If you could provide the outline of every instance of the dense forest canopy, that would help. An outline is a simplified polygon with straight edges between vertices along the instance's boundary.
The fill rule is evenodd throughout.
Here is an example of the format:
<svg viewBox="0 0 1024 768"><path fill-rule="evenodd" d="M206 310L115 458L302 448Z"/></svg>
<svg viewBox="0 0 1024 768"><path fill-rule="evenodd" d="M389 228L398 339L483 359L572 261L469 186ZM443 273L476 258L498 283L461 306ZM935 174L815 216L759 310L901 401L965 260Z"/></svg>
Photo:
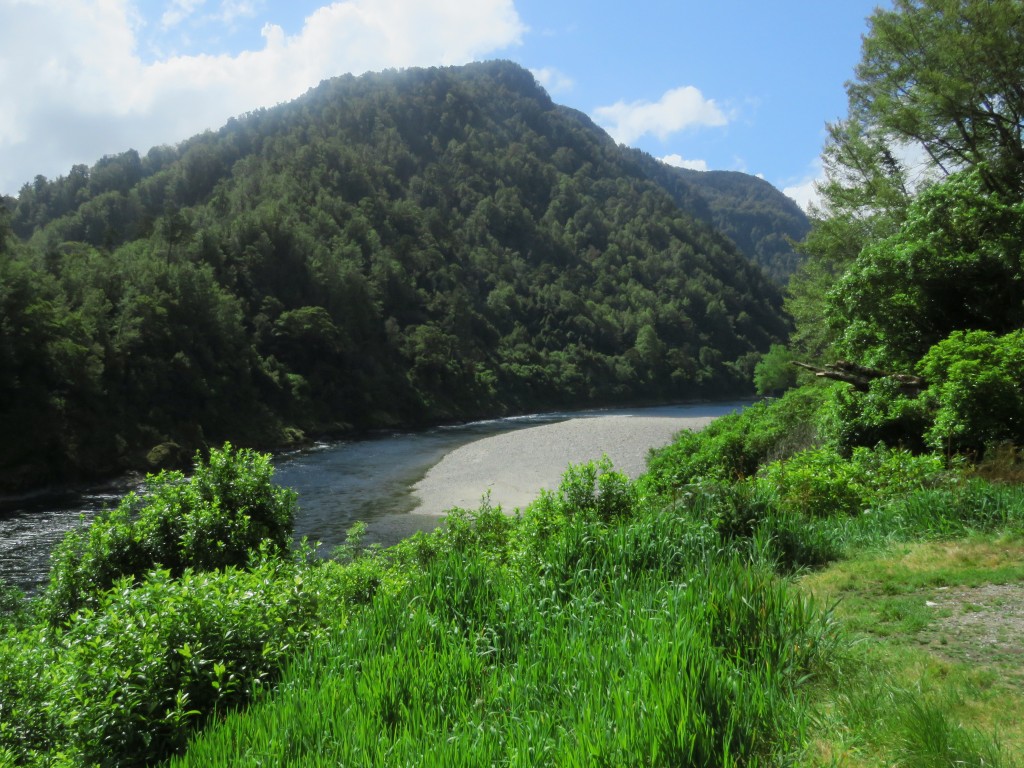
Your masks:
<svg viewBox="0 0 1024 768"><path fill-rule="evenodd" d="M766 181L746 174L732 171L698 171L686 169L673 169L707 201L707 208L695 208L702 219L731 238L743 252L761 266L768 275L780 284L785 284L803 260L793 245L804 240L810 229L810 221L805 213L795 202Z"/></svg>
<svg viewBox="0 0 1024 768"><path fill-rule="evenodd" d="M703 222L719 215L695 187L650 157L618 146L585 116L554 104L526 70L505 61L461 67L383 73L327 80L294 102L244 115L180 145L110 156L51 182L39 176L9 203L0 268L0 404L0 474L8 487L89 474L186 456L192 448L229 438L250 444L274 445L309 434L472 417L536 408L725 396L743 393L758 355L787 334L779 292L732 241ZM747 232L745 242L775 237Z"/></svg>

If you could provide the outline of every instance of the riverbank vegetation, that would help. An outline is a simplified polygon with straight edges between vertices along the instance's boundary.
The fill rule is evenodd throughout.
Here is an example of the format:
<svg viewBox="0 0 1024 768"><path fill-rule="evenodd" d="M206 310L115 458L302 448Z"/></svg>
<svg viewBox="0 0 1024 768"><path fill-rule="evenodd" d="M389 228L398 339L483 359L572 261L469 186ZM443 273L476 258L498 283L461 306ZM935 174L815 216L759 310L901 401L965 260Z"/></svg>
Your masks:
<svg viewBox="0 0 1024 768"><path fill-rule="evenodd" d="M1024 749L1024 693L1018 664L1024 635L1024 379L1024 269L1024 172L1020 140L1024 70L1020 0L898 0L874 14L851 94L851 118L831 128L823 203L788 301L797 325L789 348L776 347L758 369L762 386L787 392L679 438L651 456L648 473L632 482L604 462L568 468L559 490L544 493L515 516L490 507L453 511L443 527L385 550L360 547L358 527L332 560L279 545L294 501L271 483L263 458L228 446L200 462L191 481L172 473L150 481L150 490L70 537L57 554L51 587L29 602L5 593L0 639L0 765L272 765L1019 766ZM929 174L911 181L905 159L910 145L923 149ZM946 58L975 45L977 72L963 72ZM791 386L786 359L805 363L796 386Z"/></svg>
<svg viewBox="0 0 1024 768"><path fill-rule="evenodd" d="M109 589L98 583L69 611L60 580L29 603L7 601L0 650L0 742L11 765L144 765L175 756L174 765L622 764L671 765L827 764L870 765L874 759L943 766L952 755L970 765L1010 765L1023 743L1024 702L1012 663L1020 628L991 618L1000 643L964 640L947 620L993 607L969 593L937 608L928 604L979 584L1001 583L1007 604L1021 597L1024 487L983 478L931 456L884 448L860 451L845 461L816 449L766 463L747 480L729 479L729 456L695 474L672 458L678 445L656 456L651 473L633 483L604 463L571 467L557 492L543 493L517 517L489 507L452 513L444 527L385 550L361 549L357 535L330 560L262 546L238 566L194 563L176 573L135 554ZM121 563L159 537L159 527L133 527L115 512L69 538L62 551ZM763 428L798 401L792 397L719 420L697 439L780 456L793 451L786 435L768 441ZM194 513L212 542L251 525L248 510L262 508L281 493L268 487L228 513L213 494ZM149 519L175 495L196 505L195 484L172 475L156 483L139 519ZM210 460L236 478L260 473L263 461L252 454L225 449Z"/></svg>

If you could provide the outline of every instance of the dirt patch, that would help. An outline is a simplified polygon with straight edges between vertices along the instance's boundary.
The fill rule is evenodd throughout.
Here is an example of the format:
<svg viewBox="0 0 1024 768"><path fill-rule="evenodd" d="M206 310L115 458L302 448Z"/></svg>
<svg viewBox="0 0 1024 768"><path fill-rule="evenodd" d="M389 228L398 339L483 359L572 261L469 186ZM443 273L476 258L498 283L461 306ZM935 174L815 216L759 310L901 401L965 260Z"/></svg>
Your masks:
<svg viewBox="0 0 1024 768"><path fill-rule="evenodd" d="M938 588L929 592L925 605L935 612L935 618L926 631L920 632L919 639L937 653L955 660L995 667L1008 676L1024 681L1024 671L1021 667L1024 660L1024 584L990 584L974 587L958 587Z"/></svg>

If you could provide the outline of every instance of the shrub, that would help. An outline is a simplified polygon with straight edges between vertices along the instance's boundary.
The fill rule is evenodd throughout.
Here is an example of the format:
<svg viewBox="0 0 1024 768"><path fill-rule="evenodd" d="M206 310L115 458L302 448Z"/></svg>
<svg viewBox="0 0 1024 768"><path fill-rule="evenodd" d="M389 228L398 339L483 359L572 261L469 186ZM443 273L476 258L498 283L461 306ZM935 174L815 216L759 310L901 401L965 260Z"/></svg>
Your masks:
<svg viewBox="0 0 1024 768"><path fill-rule="evenodd" d="M926 449L923 435L932 420L923 399L907 397L896 380L887 377L873 380L865 393L844 386L835 388L831 396L823 405L819 420L823 438L845 456L857 447L873 447L879 444L920 452Z"/></svg>
<svg viewBox="0 0 1024 768"><path fill-rule="evenodd" d="M145 495L128 494L117 508L97 516L87 529L69 532L53 554L49 585L46 591L42 610L52 625L63 623L79 608L96 603L99 595L123 577L138 578L152 569L164 568L176 577L186 569L209 570L245 565L253 551L266 544L273 552L284 553L290 545L295 509L295 492L273 485L269 457L246 449L234 450L228 443L220 450L213 449L207 462L197 459L193 476L188 480L179 472L164 472L148 478Z"/></svg>
<svg viewBox="0 0 1024 768"><path fill-rule="evenodd" d="M61 639L53 687L69 746L85 765L148 765L184 747L188 734L213 713L250 700L254 692L275 678L288 654L306 645L316 628L317 595L305 587L302 569L280 559L267 561L249 572L228 568L223 571L201 573L188 570L175 580L167 570L149 572L138 585L125 578L106 593L94 610L74 615Z"/></svg>
<svg viewBox="0 0 1024 768"><path fill-rule="evenodd" d="M930 349L918 366L918 371L930 382L924 398L934 410L934 422L925 435L927 442L935 450L950 452L970 452L980 455L986 446L1000 442L1024 443L1024 330L1000 336L984 331L955 332Z"/></svg>
<svg viewBox="0 0 1024 768"><path fill-rule="evenodd" d="M672 445L651 453L647 474L640 487L647 492L671 495L678 493L684 486L702 480L735 480L754 475L762 464L783 458L803 449L819 443L816 421L821 404L828 396L831 387L809 386L787 392L781 399L756 403L742 411L719 418L700 432L681 432Z"/></svg>
<svg viewBox="0 0 1024 768"><path fill-rule="evenodd" d="M782 505L789 510L815 516L856 513L927 486L941 484L946 480L944 458L932 454L916 455L908 451L880 446L874 449L856 448L848 461L827 447L804 451L784 461L771 464L763 472L764 479L776 488Z"/></svg>
<svg viewBox="0 0 1024 768"><path fill-rule="evenodd" d="M19 756L19 761L10 764L24 764L30 755L46 752L54 741L62 738L58 711L52 695L51 681L56 656L47 643L45 633L38 627L0 635L0 757L6 747L14 755ZM0 758L0 765L6 765Z"/></svg>
<svg viewBox="0 0 1024 768"><path fill-rule="evenodd" d="M794 386L797 380L797 369L791 364L795 357L784 345L773 344L768 351L755 366L754 375L755 389L759 395L769 395L778 394Z"/></svg>

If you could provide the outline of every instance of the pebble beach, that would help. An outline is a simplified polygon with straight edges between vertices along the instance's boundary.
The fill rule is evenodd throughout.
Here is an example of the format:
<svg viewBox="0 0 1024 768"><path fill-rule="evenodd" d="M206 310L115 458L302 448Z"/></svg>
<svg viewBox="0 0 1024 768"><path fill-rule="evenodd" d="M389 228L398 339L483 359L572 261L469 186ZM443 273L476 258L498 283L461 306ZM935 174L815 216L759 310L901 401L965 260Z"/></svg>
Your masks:
<svg viewBox="0 0 1024 768"><path fill-rule="evenodd" d="M530 503L542 489L556 490L567 466L608 457L616 470L634 479L644 471L649 450L668 445L681 430L699 430L712 421L713 417L605 415L577 418L483 438L453 450L431 469L412 489L419 502L412 515L439 516L454 507L475 509L488 494L491 503L509 513Z"/></svg>

